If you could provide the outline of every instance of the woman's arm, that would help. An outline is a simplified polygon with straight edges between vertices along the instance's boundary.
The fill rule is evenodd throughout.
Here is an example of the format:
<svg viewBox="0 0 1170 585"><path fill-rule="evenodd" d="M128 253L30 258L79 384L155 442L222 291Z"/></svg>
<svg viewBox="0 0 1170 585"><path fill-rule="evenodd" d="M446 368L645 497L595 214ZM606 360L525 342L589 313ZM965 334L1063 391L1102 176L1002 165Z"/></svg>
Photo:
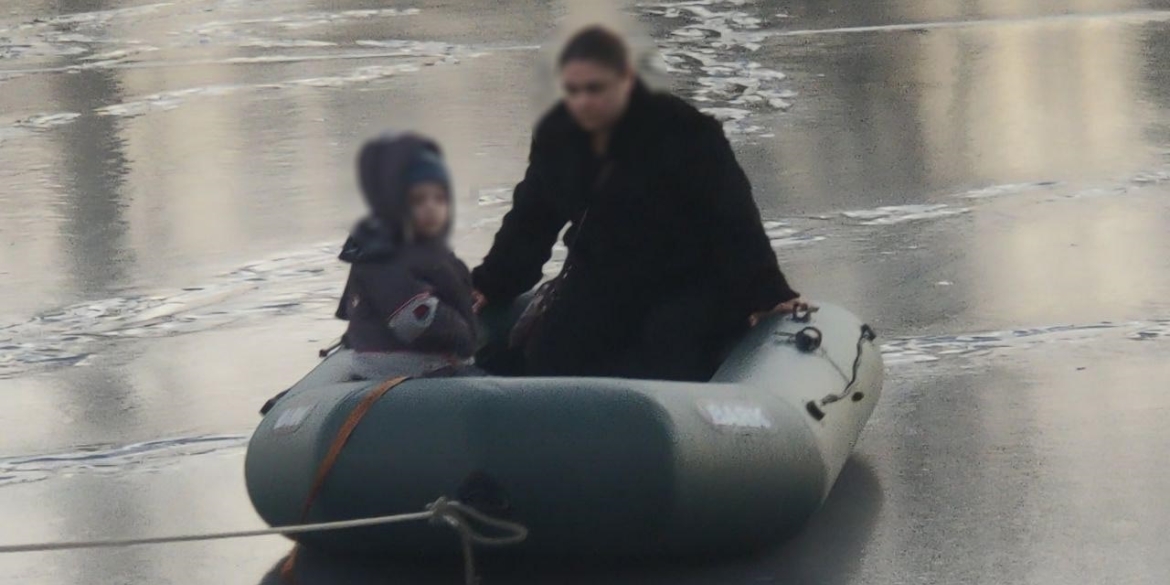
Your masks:
<svg viewBox="0 0 1170 585"><path fill-rule="evenodd" d="M538 130L538 137L533 141L529 158L529 165L524 178L515 188L512 208L505 216L491 248L481 265L472 271L474 288L492 303L506 303L530 289L543 278L543 267L550 257L557 236L568 220L550 202L549 187L545 178L545 149L549 147L549 141L541 138Z"/></svg>
<svg viewBox="0 0 1170 585"><path fill-rule="evenodd" d="M799 294L791 288L780 267L762 223L759 211L753 198L751 186L719 124L714 119L704 118L693 138L688 141L686 170L689 186L700 206L709 216L710 250L720 282L727 284L727 289L733 291L747 313L769 310L779 304L799 298Z"/></svg>

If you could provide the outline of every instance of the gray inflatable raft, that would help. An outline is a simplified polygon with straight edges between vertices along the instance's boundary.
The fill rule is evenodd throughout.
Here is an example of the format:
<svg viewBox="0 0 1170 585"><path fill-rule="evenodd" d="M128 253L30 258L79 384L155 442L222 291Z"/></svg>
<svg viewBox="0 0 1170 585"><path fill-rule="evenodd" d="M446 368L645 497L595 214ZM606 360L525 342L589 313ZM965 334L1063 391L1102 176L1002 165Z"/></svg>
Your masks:
<svg viewBox="0 0 1170 585"><path fill-rule="evenodd" d="M378 382L321 383L345 354L335 354L289 391L264 418L249 443L245 465L247 488L256 510L272 526L417 512L440 496L463 501L491 515L521 523L530 529L527 541L508 550L540 556L633 556L738 550L769 542L794 532L825 499L880 396L884 368L870 329L846 310L824 304L808 321L778 316L749 331L708 384L593 378L421 378L402 382L375 401L350 436L304 517L302 512L323 459L345 421ZM297 535L302 543L331 550L409 557L459 552L459 539L453 531L423 522Z"/></svg>

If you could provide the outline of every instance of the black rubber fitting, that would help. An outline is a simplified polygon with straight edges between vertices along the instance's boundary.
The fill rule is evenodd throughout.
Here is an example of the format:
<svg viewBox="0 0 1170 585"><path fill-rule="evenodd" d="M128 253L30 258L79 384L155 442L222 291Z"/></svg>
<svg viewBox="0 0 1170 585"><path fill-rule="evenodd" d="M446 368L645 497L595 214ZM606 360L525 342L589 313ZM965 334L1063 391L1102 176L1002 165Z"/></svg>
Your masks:
<svg viewBox="0 0 1170 585"><path fill-rule="evenodd" d="M508 496L502 485L492 476L482 471L477 470L468 475L457 489L456 496L459 501L487 514L506 516L511 508Z"/></svg>
<svg viewBox="0 0 1170 585"><path fill-rule="evenodd" d="M806 408L808 412L815 420L820 421L824 419L825 415L824 411L817 405L815 401L810 401L806 404Z"/></svg>
<svg viewBox="0 0 1170 585"><path fill-rule="evenodd" d="M813 352L821 347L823 338L820 330L814 327L806 327L795 334L793 340L798 350L807 353Z"/></svg>

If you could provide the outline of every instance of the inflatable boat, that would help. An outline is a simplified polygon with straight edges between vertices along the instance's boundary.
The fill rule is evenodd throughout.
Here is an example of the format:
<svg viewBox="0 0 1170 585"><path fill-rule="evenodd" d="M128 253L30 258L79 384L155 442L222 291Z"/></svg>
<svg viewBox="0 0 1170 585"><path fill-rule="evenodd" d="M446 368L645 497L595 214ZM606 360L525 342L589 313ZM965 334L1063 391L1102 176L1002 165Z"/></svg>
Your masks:
<svg viewBox="0 0 1170 585"><path fill-rule="evenodd" d="M459 501L486 514L527 526L528 538L509 550L524 555L632 557L721 552L759 546L795 532L826 498L876 404L882 388L883 367L872 329L842 308L823 304L817 313L770 318L745 334L710 382L692 383L626 379L467 377L331 382L346 349L333 354L271 406L250 441L245 464L247 490L259 515L273 526L363 518L415 512L440 497ZM461 539L452 531L425 522L298 534L300 543L327 550L414 558L459 553ZM488 331L506 331L508 317L496 316ZM343 450L337 446L338 433L346 434Z"/></svg>

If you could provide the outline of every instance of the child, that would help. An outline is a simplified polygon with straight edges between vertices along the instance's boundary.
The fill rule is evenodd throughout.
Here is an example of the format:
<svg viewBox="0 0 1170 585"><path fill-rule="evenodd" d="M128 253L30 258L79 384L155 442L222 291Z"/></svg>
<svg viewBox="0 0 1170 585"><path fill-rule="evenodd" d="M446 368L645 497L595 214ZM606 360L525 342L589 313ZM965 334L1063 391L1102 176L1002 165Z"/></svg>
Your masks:
<svg viewBox="0 0 1170 585"><path fill-rule="evenodd" d="M365 144L358 157L359 180L370 214L356 226L344 246L340 259L353 265L336 316L349 322L343 341L353 351L351 371L356 378L379 379L402 375L423 375L454 366L468 365L476 347L476 327L469 270L449 249L447 242L452 223L452 206L448 174L437 145L424 137L408 134L382 136Z"/></svg>

